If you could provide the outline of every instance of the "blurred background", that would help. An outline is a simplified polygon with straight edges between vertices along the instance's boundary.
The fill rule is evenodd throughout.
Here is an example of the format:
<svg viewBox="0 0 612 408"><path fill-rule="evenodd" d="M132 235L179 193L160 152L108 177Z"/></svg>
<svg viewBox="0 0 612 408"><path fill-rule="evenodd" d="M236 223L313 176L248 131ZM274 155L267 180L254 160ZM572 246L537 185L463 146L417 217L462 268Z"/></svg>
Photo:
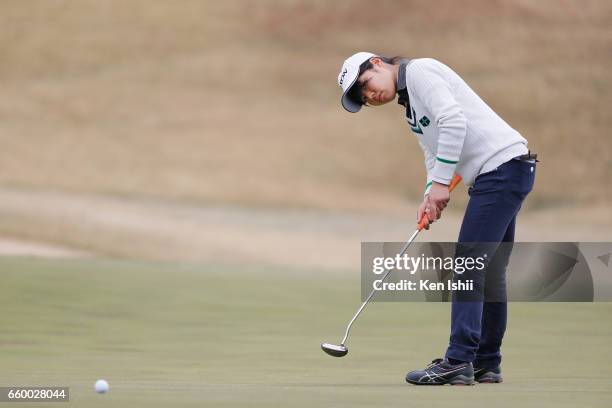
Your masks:
<svg viewBox="0 0 612 408"><path fill-rule="evenodd" d="M612 241L610 111L612 104L612 2L605 0L349 0L169 1L143 0L4 0L0 2L0 306L0 385L69 385L74 406L252 406L394 406L405 406L404 374L441 354L448 343L449 304L372 304L352 332L350 356L340 361L322 354L319 343L337 340L360 300L360 242L365 241L403 241L411 235L425 180L424 157L396 103L350 115L341 109L337 74L344 59L359 50L411 58L434 57L451 66L508 122L529 140L529 147L540 155L535 188L525 203L517 225L517 241ZM496 388L478 387L457 397L456 390L409 389L411 401L424 406L444 402L455 407L504 406L610 406L612 366L610 303L564 304L512 303L509 331L504 344L504 390L513 399L500 399ZM419 241L455 241L467 200L466 188L460 185L441 219ZM97 378L109 380L111 394L97 397L92 388Z"/></svg>
<svg viewBox="0 0 612 408"><path fill-rule="evenodd" d="M241 248L260 233L261 257L274 260L279 244L316 242L327 237L350 246L364 240L402 240L412 226L425 178L422 152L404 121L399 105L393 104L352 115L341 110L336 76L342 61L355 51L368 50L381 54L437 58L454 68L503 118L524 135L541 159L535 188L526 203L519 229L519 240L598 240L612 237L610 115L612 100L612 4L607 1L538 0L398 1L161 1L49 1L2 1L0 19L2 96L0 103L0 229L5 248L21 249L26 244L55 243L71 250L125 257L168 259L233 257L236 250L251 259L259 250ZM467 197L461 189L431 239L454 239Z"/></svg>

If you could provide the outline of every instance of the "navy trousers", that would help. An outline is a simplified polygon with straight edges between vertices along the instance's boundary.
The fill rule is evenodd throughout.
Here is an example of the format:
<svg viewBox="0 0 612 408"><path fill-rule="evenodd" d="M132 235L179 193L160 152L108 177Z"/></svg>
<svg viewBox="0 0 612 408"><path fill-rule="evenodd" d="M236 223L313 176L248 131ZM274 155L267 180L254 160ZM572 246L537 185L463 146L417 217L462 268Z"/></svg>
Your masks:
<svg viewBox="0 0 612 408"><path fill-rule="evenodd" d="M489 172L479 175L468 191L470 198L462 224L455 256L478 256L487 253L486 267L482 270L469 270L460 276L460 280L469 279L474 281L475 293L487 294L485 297L467 299L457 292L453 292L450 341L445 357L467 362L473 362L475 366L488 368L497 366L501 361L500 350L507 323L506 282L506 269L512 249L512 244L499 245L500 242L514 243L516 217L526 196L533 189L536 163L512 159Z"/></svg>

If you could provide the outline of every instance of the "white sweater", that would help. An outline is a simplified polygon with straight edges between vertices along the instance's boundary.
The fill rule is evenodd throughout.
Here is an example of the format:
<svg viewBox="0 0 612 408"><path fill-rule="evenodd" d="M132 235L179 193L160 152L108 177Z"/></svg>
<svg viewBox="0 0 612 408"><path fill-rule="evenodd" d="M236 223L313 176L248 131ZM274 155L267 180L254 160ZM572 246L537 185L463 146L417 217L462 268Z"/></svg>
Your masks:
<svg viewBox="0 0 612 408"><path fill-rule="evenodd" d="M409 99L407 106L406 119L415 134L424 153L427 172L426 195L429 191L432 181L448 185L456 172L467 186L471 186L478 175L492 170L515 157L528 153L527 140L501 118L449 67L432 58L412 59L406 66L405 72L398 72L398 93L407 92Z"/></svg>

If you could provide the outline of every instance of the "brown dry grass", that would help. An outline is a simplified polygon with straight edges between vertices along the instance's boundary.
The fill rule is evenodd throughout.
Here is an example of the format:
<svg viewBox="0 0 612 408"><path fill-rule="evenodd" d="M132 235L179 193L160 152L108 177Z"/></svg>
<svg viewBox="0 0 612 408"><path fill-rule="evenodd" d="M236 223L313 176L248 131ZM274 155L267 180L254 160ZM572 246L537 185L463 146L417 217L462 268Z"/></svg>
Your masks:
<svg viewBox="0 0 612 408"><path fill-rule="evenodd" d="M18 236L30 244L30 248L17 248L0 235L0 254L25 254L49 256L48 242L52 242L56 251L62 246L61 256L70 254L171 261L208 261L234 263L276 265L291 267L299 265L309 271L354 271L359 269L361 241L404 241L412 234L414 226L414 207L399 214L348 213L344 211L328 211L296 209L240 208L228 206L206 206L179 204L172 202L88 194L69 194L52 191L0 188L0 232L12 236ZM610 241L612 237L612 212L605 206L596 207L590 206L578 217L574 208L534 210L520 216L516 233L516 241ZM463 213L455 202L445 211L443 219L419 237L419 241L445 242L457 240Z"/></svg>
<svg viewBox="0 0 612 408"><path fill-rule="evenodd" d="M345 114L339 107L335 77L341 61L354 50L367 49L385 53L437 57L453 67L510 123L523 133L542 157L537 186L529 201L531 208L610 200L610 128L612 40L612 4L608 1L490 1L301 1L173 2L151 1L4 1L0 7L0 76L3 86L0 110L0 186L57 189L69 191L152 196L210 203L372 210L400 208L405 198L419 198L424 176L421 153L395 105L354 115Z"/></svg>

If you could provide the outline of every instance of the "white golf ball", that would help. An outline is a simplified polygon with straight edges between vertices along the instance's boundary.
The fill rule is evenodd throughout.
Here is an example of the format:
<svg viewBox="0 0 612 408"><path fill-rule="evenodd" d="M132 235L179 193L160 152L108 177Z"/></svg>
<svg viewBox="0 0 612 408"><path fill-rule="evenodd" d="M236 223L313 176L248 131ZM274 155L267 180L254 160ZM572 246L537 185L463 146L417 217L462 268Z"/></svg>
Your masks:
<svg viewBox="0 0 612 408"><path fill-rule="evenodd" d="M95 391L102 394L108 392L109 390L109 385L107 381L103 379L100 379L96 381L95 386Z"/></svg>

